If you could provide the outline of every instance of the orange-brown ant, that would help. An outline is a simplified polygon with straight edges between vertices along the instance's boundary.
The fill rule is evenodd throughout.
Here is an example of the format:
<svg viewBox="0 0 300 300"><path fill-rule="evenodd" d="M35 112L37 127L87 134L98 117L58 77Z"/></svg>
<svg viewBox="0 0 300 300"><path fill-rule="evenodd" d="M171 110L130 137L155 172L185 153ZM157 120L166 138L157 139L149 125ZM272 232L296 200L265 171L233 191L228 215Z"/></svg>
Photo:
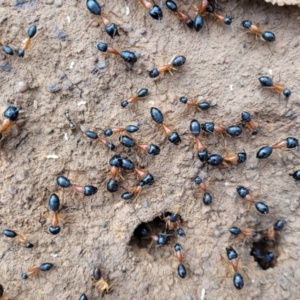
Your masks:
<svg viewBox="0 0 300 300"><path fill-rule="evenodd" d="M107 282L103 279L101 272L99 268L95 268L93 271L93 280L95 281L94 284L102 294L105 293L109 293L112 286L112 285L109 286Z"/></svg>
<svg viewBox="0 0 300 300"><path fill-rule="evenodd" d="M105 130L103 132L106 137L108 137L114 134L115 133L121 133L127 131L125 132L132 133L137 132L139 129L140 128L134 125L129 125L125 127L111 128L109 128Z"/></svg>
<svg viewBox="0 0 300 300"><path fill-rule="evenodd" d="M140 2L145 9L148 10L149 14L153 19L157 20L161 20L163 18L163 14L161 8L157 5L154 4L152 0L140 0Z"/></svg>
<svg viewBox="0 0 300 300"><path fill-rule="evenodd" d="M11 105L5 110L4 114L4 118L5 117L2 123L0 130L0 142L4 140L8 135L10 129L13 124L13 122L17 120L19 113L20 108L17 108L12 105Z"/></svg>
<svg viewBox="0 0 300 300"><path fill-rule="evenodd" d="M117 28L116 24L112 23L108 18L108 17L101 14L101 8L97 1L95 0L87 0L86 5L89 11L100 18L100 23L101 23L105 26L105 30L108 35L112 38L116 37L114 36L119 36L118 28ZM88 25L87 29L90 25L91 25L93 21ZM95 22L99 23L98 21Z"/></svg>
<svg viewBox="0 0 300 300"><path fill-rule="evenodd" d="M31 43L31 41L34 37L35 36L37 31L37 27L34 25L32 25L28 30L27 32L28 38L26 38L20 50L18 50L18 56L20 57L24 57L25 53L25 50L29 50L28 49Z"/></svg>
<svg viewBox="0 0 300 300"><path fill-rule="evenodd" d="M126 100L123 100L121 103L121 107L124 108L128 106L130 104L131 104L135 103L138 99L143 98L148 95L148 89L144 88L140 90L137 94L138 95L133 96Z"/></svg>
<svg viewBox="0 0 300 300"><path fill-rule="evenodd" d="M261 29L258 28L258 26L254 25L251 21L247 20L243 20L245 21L242 21L241 25L245 28L249 30L249 32L255 34L255 35L260 37L263 41L271 42L275 41L275 34L269 31L266 31L262 32Z"/></svg>
<svg viewBox="0 0 300 300"><path fill-rule="evenodd" d="M52 194L49 199L49 200L48 204L51 211L53 211L53 213L51 225L49 228L49 232L54 235L57 235L60 231L60 226L58 226L59 223L58 212L60 204L60 200L58 196L56 194Z"/></svg>
<svg viewBox="0 0 300 300"><path fill-rule="evenodd" d="M175 256L176 256L179 262L178 269L178 274L181 278L185 278L186 276L186 269L184 265L182 263L184 258L183 255L183 251L181 245L178 243L174 245Z"/></svg>
<svg viewBox="0 0 300 300"><path fill-rule="evenodd" d="M16 233L16 232L12 230L7 229L3 231L3 233L6 237L13 238L18 238L18 240L24 247L28 248L32 248L35 246L26 240L28 239L24 236L24 235Z"/></svg>
<svg viewBox="0 0 300 300"><path fill-rule="evenodd" d="M88 138L92 139L97 140L106 146L108 149L113 150L116 148L114 144L107 140L98 136L95 132L91 131L86 131L85 133Z"/></svg>
<svg viewBox="0 0 300 300"><path fill-rule="evenodd" d="M208 110L210 108L210 104L209 103L205 101L200 103L197 103L195 98L187 99L189 98L182 96L184 97L180 97L180 102L184 104L187 104L188 107L196 107L202 110L203 111Z"/></svg>
<svg viewBox="0 0 300 300"><path fill-rule="evenodd" d="M275 237L277 232L278 233L282 231L284 227L284 221L282 220L278 220L274 225L267 229L267 236L265 238L266 241L270 241L275 242Z"/></svg>
<svg viewBox="0 0 300 300"><path fill-rule="evenodd" d="M160 149L158 146L151 143L150 145L148 144L140 144L134 141L131 137L125 135L120 137L120 142L123 146L131 148L133 147L137 147L140 151L145 152L146 152L151 155L159 155L160 153Z"/></svg>
<svg viewBox="0 0 300 300"><path fill-rule="evenodd" d="M172 131L164 122L164 117L161 111L158 109L154 107L152 107L151 110L151 116L154 121L159 124L161 124L162 127L166 135L168 136L168 140L172 143L176 145L178 145L181 141L181 139L177 132L172 132Z"/></svg>
<svg viewBox="0 0 300 300"><path fill-rule="evenodd" d="M40 271L44 271L42 272L49 271L53 266L53 264L51 263L43 263L43 264L38 267L39 266L36 266L29 268L29 270L21 275L22 279L26 280L27 279L30 277L36 276Z"/></svg>
<svg viewBox="0 0 300 300"><path fill-rule="evenodd" d="M227 247L226 250L227 257L231 264L235 273L234 272L233 282L236 289L242 289L244 285L244 281L242 276L239 272L238 274L238 266L239 260L237 252L231 247Z"/></svg>
<svg viewBox="0 0 300 300"><path fill-rule="evenodd" d="M186 59L184 56L180 55L181 56L177 56L172 59L171 62L161 67L152 69L149 73L149 77L151 78L155 78L159 76L159 75L163 75L167 70L173 77L172 70L178 70L178 67L180 67L185 64Z"/></svg>
<svg viewBox="0 0 300 300"><path fill-rule="evenodd" d="M60 177L57 177L56 181L59 186L63 188L67 188L72 187L75 191L84 195L85 196L91 196L97 193L98 189L95 187L91 185L81 186L75 183L73 183L67 178L63 176L58 176Z"/></svg>
<svg viewBox="0 0 300 300"><path fill-rule="evenodd" d="M231 227L229 230L230 233L236 236L239 236L249 238L254 238L258 236L258 233L252 229L248 228L245 228Z"/></svg>
<svg viewBox="0 0 300 300"><path fill-rule="evenodd" d="M203 196L203 202L205 205L209 205L211 204L213 199L210 193L208 191L207 193L207 188L205 183L203 181L199 176L197 176L193 178L193 181L198 185L200 190L204 193Z"/></svg>
<svg viewBox="0 0 300 300"><path fill-rule="evenodd" d="M127 50L123 51L120 52L115 49L107 44L106 43L98 42L96 45L96 47L99 51L114 55L119 56L126 62L128 63L130 68L132 68L135 62L137 62L137 56L132 52Z"/></svg>
<svg viewBox="0 0 300 300"><path fill-rule="evenodd" d="M222 156L223 157L223 161L226 162L234 164L239 164L245 162L247 158L247 154L244 152L241 152L237 153L229 153Z"/></svg>
<svg viewBox="0 0 300 300"><path fill-rule="evenodd" d="M178 10L177 5L173 0L167 0L166 2L166 6L174 13L179 20L186 24L189 28L193 28L194 22L185 10Z"/></svg>
<svg viewBox="0 0 300 300"><path fill-rule="evenodd" d="M213 13L212 15L215 19L216 21L224 23L226 25L231 25L232 23L232 18L229 17L225 17L216 13Z"/></svg>
<svg viewBox="0 0 300 300"><path fill-rule="evenodd" d="M245 125L245 126L251 130L252 134L252 135L256 135L258 132L257 125L253 122L252 117L250 113L246 111L243 111L241 115L241 120Z"/></svg>
<svg viewBox="0 0 300 300"><path fill-rule="evenodd" d="M200 141L199 137L201 130L201 126L199 122L197 120L193 119L190 124L190 130L194 138L196 148L198 152L197 155L200 160L200 161L205 162L208 158L208 152L204 144Z"/></svg>
<svg viewBox="0 0 300 300"><path fill-rule="evenodd" d="M282 92L283 94L286 98L287 100L291 95L291 90L278 83L273 83L273 81L270 77L266 76L262 76L258 78L262 86L265 87L273 89L275 92L280 93Z"/></svg>

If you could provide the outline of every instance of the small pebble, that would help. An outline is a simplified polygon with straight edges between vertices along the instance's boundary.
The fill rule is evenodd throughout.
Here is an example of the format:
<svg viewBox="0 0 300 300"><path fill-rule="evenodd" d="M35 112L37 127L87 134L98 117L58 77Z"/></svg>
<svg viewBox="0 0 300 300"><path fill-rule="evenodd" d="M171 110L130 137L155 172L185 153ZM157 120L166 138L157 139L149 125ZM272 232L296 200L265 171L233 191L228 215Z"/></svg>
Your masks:
<svg viewBox="0 0 300 300"><path fill-rule="evenodd" d="M173 173L176 175L177 175L181 172L180 171L178 167L174 167L173 169Z"/></svg>
<svg viewBox="0 0 300 300"><path fill-rule="evenodd" d="M26 82L22 81L21 81L17 83L16 88L16 89L18 93L22 93L26 92L29 88L28 84Z"/></svg>
<svg viewBox="0 0 300 300"><path fill-rule="evenodd" d="M149 208L149 204L148 200L145 200L143 203L143 207L147 208L148 206Z"/></svg>
<svg viewBox="0 0 300 300"><path fill-rule="evenodd" d="M61 90L62 88L62 86L61 85L51 84L49 87L49 91L53 93L55 93Z"/></svg>
<svg viewBox="0 0 300 300"><path fill-rule="evenodd" d="M131 46L134 46L136 44L136 40L132 39L131 38L129 42Z"/></svg>
<svg viewBox="0 0 300 300"><path fill-rule="evenodd" d="M46 4L53 4L54 0L46 0Z"/></svg>
<svg viewBox="0 0 300 300"><path fill-rule="evenodd" d="M104 69L106 67L106 63L104 62L99 62L97 65L98 68L100 69Z"/></svg>
<svg viewBox="0 0 300 300"><path fill-rule="evenodd" d="M62 5L62 1L61 0L57 0L55 3L56 8L57 7L61 7Z"/></svg>

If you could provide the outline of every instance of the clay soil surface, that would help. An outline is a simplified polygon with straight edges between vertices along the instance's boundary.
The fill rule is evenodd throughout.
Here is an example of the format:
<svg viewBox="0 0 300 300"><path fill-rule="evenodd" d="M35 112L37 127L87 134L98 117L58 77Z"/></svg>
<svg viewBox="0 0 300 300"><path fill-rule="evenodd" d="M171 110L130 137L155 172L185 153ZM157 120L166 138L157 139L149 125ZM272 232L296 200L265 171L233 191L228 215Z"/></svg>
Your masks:
<svg viewBox="0 0 300 300"><path fill-rule="evenodd" d="M299 9L295 7L279 7L259 1L218 1L220 14L233 16L233 27L219 24L206 15L204 28L199 32L187 29L163 4L164 19L159 24L144 12L138 1L105 0L104 12L112 11L111 19L119 24L120 36L112 40L96 22L86 31L92 17L85 7L85 1L45 0L41 1L0 1L1 38L3 42L18 48L31 24L37 24L39 34L23 58L0 54L1 114L10 103L22 107L18 124L13 127L1 150L0 219L1 231L8 228L24 234L35 245L29 250L2 235L0 251L0 282L12 299L51 300L78 299L83 292L90 299L273 299L299 299L300 267L299 263L300 187L289 174L299 167L298 152L275 150L269 161L257 162L256 153L261 146L274 143L289 136L299 138L299 70ZM248 158L244 164L225 168L201 167L202 163L198 160L189 129L190 121L194 118L201 122L211 121L226 126L240 123L240 113L248 110L259 125L259 133L254 137L246 128L241 138L234 139L227 136L200 136L210 152L219 153L246 151ZM227 228L234 226L264 230L281 218L286 222L285 230L272 248L276 255L275 267L260 271L250 254L251 241L231 237ZM114 195L106 191L106 183L110 177L108 161L115 152L130 157L139 167L147 169L157 179L153 185L145 188L136 200L127 202L121 199L121 194L137 183L135 176L125 174L126 180ZM129 124L139 125L140 131L134 134L135 139L144 143L153 142L161 147L161 155L153 157L120 146L112 153L100 143L88 139L82 131L91 130L101 133L104 128L122 126ZM149 249L150 240L140 242L132 238L135 228L142 222L149 222L166 212L178 212L182 218L186 237L172 237L169 245L159 248L154 245ZM99 52L94 46L97 41L107 42L119 49L131 49L140 56L131 71L121 59ZM167 62L176 54L186 56L186 64L171 76L168 72L161 80L154 82L148 75L148 70ZM88 198L58 187L55 180L58 175L64 175L80 184L91 184L99 188L97 195ZM165 113L165 122L180 134L182 141L178 146L170 144L157 124L152 121L149 110L153 105ZM52 220L48 207L48 199L53 192L61 198L62 231L57 237L46 232ZM240 255L240 270L246 284L242 290L235 290L232 280L233 273L227 260L225 248L232 245ZM276 34L276 42L268 44L247 33L239 24L247 19ZM260 87L258 76L270 74L293 91L287 102L282 95ZM247 186L256 200L265 202L269 206L270 214L262 215L235 194L237 185ZM111 292L102 296L92 283L91 276L94 267L100 267L105 280L112 285ZM20 275L32 266L51 261L54 265L53 270L24 281ZM174 255L173 246L177 240L185 250L184 263L188 272L185 280L177 276L178 261ZM201 175L213 197L213 203L208 207L202 203L202 193L191 179L194 175ZM198 102L209 101L213 107L208 111L194 110L179 102L180 96L195 97ZM149 96L124 110L119 103L134 94L141 88L149 88ZM66 109L70 110L70 117L77 125L77 130L72 132L64 115ZM189 0L181 5L194 17L194 12L190 5L198 1ZM118 145L118 135L110 139Z"/></svg>

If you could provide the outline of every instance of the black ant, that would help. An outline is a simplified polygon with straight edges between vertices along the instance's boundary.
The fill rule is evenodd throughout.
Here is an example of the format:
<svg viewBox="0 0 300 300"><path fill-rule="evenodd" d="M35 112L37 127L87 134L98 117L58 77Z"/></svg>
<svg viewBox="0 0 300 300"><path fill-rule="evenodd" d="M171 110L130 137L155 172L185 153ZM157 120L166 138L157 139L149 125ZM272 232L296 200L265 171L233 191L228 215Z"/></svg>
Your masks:
<svg viewBox="0 0 300 300"><path fill-rule="evenodd" d="M32 248L35 246L32 243L28 242L26 237L24 235L16 233L16 232L12 230L7 229L3 231L3 234L7 237L11 238L15 238L17 237L19 242L26 248Z"/></svg>
<svg viewBox="0 0 300 300"><path fill-rule="evenodd" d="M132 52L127 50L123 51L120 52L115 49L107 44L106 43L98 42L96 45L97 49L102 52L107 52L105 53L116 55L121 57L124 61L128 63L130 68L132 68L135 62L137 62L137 58L135 54L135 53Z"/></svg>
<svg viewBox="0 0 300 300"><path fill-rule="evenodd" d="M63 176L59 176L56 180L58 185L63 188L67 188L72 187L75 191L84 195L85 196L91 196L97 193L98 189L95 187L91 185L81 186L75 183L73 183L67 178Z"/></svg>
<svg viewBox="0 0 300 300"><path fill-rule="evenodd" d="M265 146L259 149L256 155L256 158L260 159L264 159L269 157L272 153L274 148L275 149L287 149L298 148L299 146L299 140L293 137L289 137L287 138L282 140L276 143L271 146Z"/></svg>
<svg viewBox="0 0 300 300"><path fill-rule="evenodd" d="M104 135L104 136L108 137L114 134L115 133L120 133L125 131L129 133L133 133L138 131L139 129L140 128L134 125L129 125L124 128L122 127L116 128L109 128L103 131Z"/></svg>
<svg viewBox="0 0 300 300"><path fill-rule="evenodd" d="M171 62L161 67L157 68L155 68L149 72L150 79L151 78L155 78L162 74L164 74L167 70L173 77L171 70L179 70L176 68L180 67L185 64L186 59L184 56L180 55L181 56L177 56L172 59Z"/></svg>
<svg viewBox="0 0 300 300"><path fill-rule="evenodd" d="M219 22L223 22L226 25L231 25L232 23L232 18L230 17L225 17L216 13L212 13L212 15L215 19L215 20Z"/></svg>
<svg viewBox="0 0 300 300"><path fill-rule="evenodd" d="M175 230L176 229L178 235L183 237L184 236L186 235L184 230L178 226L180 226L180 216L177 214L173 213L164 218L164 219L166 223L166 228L171 231Z"/></svg>
<svg viewBox="0 0 300 300"><path fill-rule="evenodd" d="M283 230L284 226L284 224L285 224L283 220L278 220L280 221L277 221L274 225L269 228L268 228L267 232L267 236L265 238L266 241L273 241L274 243L275 239L275 236L276 232L279 232Z"/></svg>
<svg viewBox="0 0 300 300"><path fill-rule="evenodd" d="M291 176L297 181L299 181L300 179L300 170L298 170L294 171L295 172L288 174Z"/></svg>
<svg viewBox="0 0 300 300"><path fill-rule="evenodd" d="M264 41L271 42L275 41L275 34L269 31L266 31L262 32L256 25L252 24L252 22L248 20L243 20L245 21L242 21L241 25L245 28L251 31L249 32L254 34Z"/></svg>
<svg viewBox="0 0 300 300"><path fill-rule="evenodd" d="M121 103L121 107L124 108L128 106L130 104L134 103L139 99L144 97L148 95L148 89L144 88L140 90L137 94L138 95L133 96L126 100L123 100Z"/></svg>
<svg viewBox="0 0 300 300"><path fill-rule="evenodd" d="M20 57L24 57L25 53L25 50L29 50L28 49L31 43L32 38L36 35L37 29L38 28L34 25L32 25L28 30L27 32L28 38L24 41L22 46L20 50L18 50L18 56Z"/></svg>
<svg viewBox="0 0 300 300"><path fill-rule="evenodd" d="M196 11L196 16L194 20L194 27L197 32L203 27L204 23L203 16L207 10L210 4L209 4L208 0L202 0L197 6L193 6Z"/></svg>
<svg viewBox="0 0 300 300"><path fill-rule="evenodd" d="M1 46L3 51L7 54L9 55L13 55L14 53L13 49L9 46L8 45L4 45L1 40L0 38L0 46Z"/></svg>
<svg viewBox="0 0 300 300"><path fill-rule="evenodd" d="M194 136L195 144L196 148L198 152L197 155L200 160L200 161L205 162L208 158L208 152L205 146L200 140L198 137L200 134L201 130L201 126L199 122L197 120L193 119L190 124L190 130L193 136Z"/></svg>
<svg viewBox="0 0 300 300"><path fill-rule="evenodd" d="M252 135L257 135L258 131L256 124L252 121L252 117L250 113L246 111L243 111L241 115L242 120L241 120L245 125L245 126L251 130Z"/></svg>
<svg viewBox="0 0 300 300"><path fill-rule="evenodd" d="M248 228L244 228L232 227L229 230L229 232L235 236L240 236L248 238L254 238L258 236L258 233L252 229Z"/></svg>
<svg viewBox="0 0 300 300"><path fill-rule="evenodd" d="M101 8L97 1L95 0L87 0L86 5L88 9L91 13L100 17L101 23L105 26L105 30L108 35L112 38L116 37L114 36L119 36L118 28L117 28L116 24L110 22L110 20L106 17L101 14ZM90 26L92 22L91 22L88 27Z"/></svg>
<svg viewBox="0 0 300 300"><path fill-rule="evenodd" d="M205 132L210 133L215 133L220 134L225 133L230 136L233 137L237 137L241 135L242 133L242 129L240 126L234 125L230 126L226 128L222 126L216 124L212 122L207 122L202 124L201 123L201 127Z"/></svg>
<svg viewBox="0 0 300 300"><path fill-rule="evenodd" d="M263 87L267 87L273 89L275 92L280 93L282 92L283 94L286 98L287 100L291 95L291 90L278 83L273 83L273 81L270 77L266 76L261 76L260 78L259 76L259 81Z"/></svg>
<svg viewBox="0 0 300 300"><path fill-rule="evenodd" d="M12 105L10 105L4 112L4 117L5 117L2 123L0 131L0 142L2 141L8 136L9 130L13 124L13 122L17 120L19 113L20 108L17 108Z"/></svg>
<svg viewBox="0 0 300 300"><path fill-rule="evenodd" d="M136 146L138 149L151 155L159 155L160 153L160 149L158 146L151 143L150 145L146 144L142 144L136 143L133 139L128 136L125 135L120 137L120 142L123 146L131 148Z"/></svg>
<svg viewBox="0 0 300 300"><path fill-rule="evenodd" d="M187 273L186 270L185 266L182 263L184 258L183 255L183 251L181 245L178 243L177 242L174 246L174 248L175 254L179 262L178 269L178 274L181 278L185 278Z"/></svg>
<svg viewBox="0 0 300 300"><path fill-rule="evenodd" d="M66 118L69 122L69 127L71 130L75 130L76 129L76 125L71 119L69 115L69 110L66 110L64 114Z"/></svg>
<svg viewBox="0 0 300 300"><path fill-rule="evenodd" d="M151 116L154 121L159 124L161 124L163 129L167 136L169 141L177 146L181 141L180 137L177 132L172 132L172 131L164 122L164 117L161 111L158 109L154 107L152 107L151 110Z"/></svg>
<svg viewBox="0 0 300 300"><path fill-rule="evenodd" d="M154 19L157 20L161 20L163 18L163 14L161 8L157 5L154 4L152 0L140 0L140 2L143 6L145 9L149 11L149 15Z"/></svg>
<svg viewBox="0 0 300 300"><path fill-rule="evenodd" d="M49 271L53 266L53 264L51 263L43 263L43 264L38 267L39 266L36 266L29 268L29 270L21 275L22 279L26 280L27 279L30 277L36 276L40 271L44 271L42 272Z"/></svg>
<svg viewBox="0 0 300 300"><path fill-rule="evenodd" d="M197 103L195 99L196 98L189 99L186 97L180 97L180 99L179 99L181 103L186 104L187 104L188 107L195 107L199 108L203 111L208 110L210 108L210 104L208 102L204 101L200 103Z"/></svg>
<svg viewBox="0 0 300 300"><path fill-rule="evenodd" d="M133 196L138 196L139 194L142 190L142 188L146 186L146 185L150 185L153 184L154 179L152 175L149 173L148 173L149 175L144 179L139 182L139 184L133 187L130 192L126 192L121 195L121 198L125 200L129 200L132 199Z"/></svg>
<svg viewBox="0 0 300 300"><path fill-rule="evenodd" d="M211 204L213 199L212 198L211 194L208 191L207 193L207 188L205 183L203 181L199 176L197 176L193 178L193 181L198 185L200 190L203 191L203 202L205 205L209 205Z"/></svg>
<svg viewBox="0 0 300 300"><path fill-rule="evenodd" d="M237 189L236 189L239 196L249 202L253 204L255 204L255 206L258 212L262 214L267 214L269 211L269 209L267 205L262 202L256 202L252 196L250 195L249 191L246 187L242 186L238 186Z"/></svg>
<svg viewBox="0 0 300 300"><path fill-rule="evenodd" d="M231 247L227 247L226 250L227 257L231 264L235 273L234 272L233 282L236 289L242 289L244 285L244 281L242 276L239 272L238 274L238 266L239 260L237 252Z"/></svg>
<svg viewBox="0 0 300 300"><path fill-rule="evenodd" d="M48 204L51 211L53 211L53 215L51 225L49 228L49 232L54 235L57 235L60 231L61 230L60 226L57 225L59 224L58 217L58 212L60 204L60 200L58 196L56 194L52 194L49 199L49 200Z"/></svg>
<svg viewBox="0 0 300 300"><path fill-rule="evenodd" d="M229 153L222 156L218 154L213 154L209 155L206 161L209 165L214 166L219 166L223 165L227 166L226 162L232 163L233 164L237 164L245 162L247 158L247 154L244 152L241 152L237 153Z"/></svg>
<svg viewBox="0 0 300 300"><path fill-rule="evenodd" d="M95 132L91 131L86 131L85 133L87 137L89 137L91 139L97 140L106 146L108 149L113 150L116 148L114 144L110 142L103 138L100 138Z"/></svg>
<svg viewBox="0 0 300 300"><path fill-rule="evenodd" d="M168 0L166 1L166 5L171 11L175 12L174 13L180 21L184 22L189 28L193 28L194 24L194 22L185 10L178 10L177 5L173 0Z"/></svg>
<svg viewBox="0 0 300 300"><path fill-rule="evenodd" d="M94 284L102 294L106 292L107 293L109 293L112 286L112 285L109 286L107 282L103 279L101 272L99 268L95 268L93 271L93 278L95 282Z"/></svg>

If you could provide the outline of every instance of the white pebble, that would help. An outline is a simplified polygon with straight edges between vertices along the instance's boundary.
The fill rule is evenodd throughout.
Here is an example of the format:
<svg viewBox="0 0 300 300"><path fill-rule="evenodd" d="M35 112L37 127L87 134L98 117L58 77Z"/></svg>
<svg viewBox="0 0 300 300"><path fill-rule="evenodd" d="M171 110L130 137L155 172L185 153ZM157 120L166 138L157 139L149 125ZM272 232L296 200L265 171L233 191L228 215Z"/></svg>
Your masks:
<svg viewBox="0 0 300 300"><path fill-rule="evenodd" d="M58 157L58 156L54 154L52 155L47 155L46 158L50 158L57 159Z"/></svg>

